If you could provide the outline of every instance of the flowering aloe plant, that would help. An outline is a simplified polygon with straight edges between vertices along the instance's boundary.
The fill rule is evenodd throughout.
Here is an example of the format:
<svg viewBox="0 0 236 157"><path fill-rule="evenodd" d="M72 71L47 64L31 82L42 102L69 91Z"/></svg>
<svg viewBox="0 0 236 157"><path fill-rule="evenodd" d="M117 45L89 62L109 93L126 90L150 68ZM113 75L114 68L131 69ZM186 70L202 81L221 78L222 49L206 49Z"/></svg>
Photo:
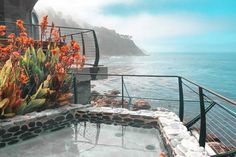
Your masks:
<svg viewBox="0 0 236 157"><path fill-rule="evenodd" d="M43 109L56 107L62 105L68 104L69 100L72 95L69 90L71 82L71 76L67 73L72 65L78 65L81 69L83 66L85 61L85 57L80 55L80 47L78 43L72 39L70 43L62 42L56 27L53 23L50 32L50 37L45 41L43 41L43 37L45 36L48 22L48 17L44 16L40 26L41 26L41 38L39 41L35 41L27 35L27 31L22 20L17 20L16 24L20 31L19 35L17 36L13 33L9 34L7 38L7 44L0 45L0 113L1 117L10 117L19 114L23 114L34 111L43 110ZM0 36L6 36L6 26L0 25ZM43 49L43 45L47 44L47 50Z"/></svg>

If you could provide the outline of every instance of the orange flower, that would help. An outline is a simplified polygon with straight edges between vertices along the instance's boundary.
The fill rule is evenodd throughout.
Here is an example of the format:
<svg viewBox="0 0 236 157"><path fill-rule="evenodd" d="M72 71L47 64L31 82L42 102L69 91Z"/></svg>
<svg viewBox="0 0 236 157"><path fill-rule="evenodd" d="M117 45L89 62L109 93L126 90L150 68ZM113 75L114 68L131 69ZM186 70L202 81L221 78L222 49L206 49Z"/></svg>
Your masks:
<svg viewBox="0 0 236 157"><path fill-rule="evenodd" d="M22 20L18 20L17 19L16 24L19 28L21 31L25 31L26 30L24 26L24 24Z"/></svg>
<svg viewBox="0 0 236 157"><path fill-rule="evenodd" d="M20 58L20 56L21 56L19 52L16 51L12 53L15 58Z"/></svg>
<svg viewBox="0 0 236 157"><path fill-rule="evenodd" d="M26 84L28 79L27 80L27 76L25 74L21 73L20 75L20 79L22 84Z"/></svg>
<svg viewBox="0 0 236 157"><path fill-rule="evenodd" d="M56 71L57 70L61 68L62 67L61 63L57 63L55 66Z"/></svg>
<svg viewBox="0 0 236 157"><path fill-rule="evenodd" d="M67 65L69 66L73 64L74 64L74 58L73 57L69 57L67 61Z"/></svg>
<svg viewBox="0 0 236 157"><path fill-rule="evenodd" d="M15 36L14 32L13 34L12 32L9 36L8 34L8 39L12 40Z"/></svg>
<svg viewBox="0 0 236 157"><path fill-rule="evenodd" d="M0 32L0 36L4 36L6 33L2 31Z"/></svg>
<svg viewBox="0 0 236 157"><path fill-rule="evenodd" d="M54 49L50 51L55 55L56 55L57 51L58 50Z"/></svg>
<svg viewBox="0 0 236 157"><path fill-rule="evenodd" d="M58 73L61 74L65 74L65 69L63 67L59 69Z"/></svg>
<svg viewBox="0 0 236 157"><path fill-rule="evenodd" d="M60 40L60 36L58 32L54 26L52 29L52 35L54 36L54 40L57 42L61 41Z"/></svg>
<svg viewBox="0 0 236 157"><path fill-rule="evenodd" d="M73 47L77 52L80 48L79 44L76 42L74 42Z"/></svg>
<svg viewBox="0 0 236 157"><path fill-rule="evenodd" d="M69 46L65 45L61 47L61 53L64 54L69 51Z"/></svg>
<svg viewBox="0 0 236 157"><path fill-rule="evenodd" d="M81 57L80 53L77 52L74 56L75 59L80 60L81 58Z"/></svg>
<svg viewBox="0 0 236 157"><path fill-rule="evenodd" d="M21 34L20 32L20 37L27 37L28 36L27 33L23 32Z"/></svg>
<svg viewBox="0 0 236 157"><path fill-rule="evenodd" d="M41 32L45 32L46 28L47 30L48 20L48 16L43 16L40 27L41 27Z"/></svg>
<svg viewBox="0 0 236 157"><path fill-rule="evenodd" d="M58 74L60 74L64 75L65 74L65 70L61 63L57 63L59 64L56 64L55 68Z"/></svg>
<svg viewBox="0 0 236 157"><path fill-rule="evenodd" d="M45 65L46 68L50 68L51 64L50 62L47 62Z"/></svg>
<svg viewBox="0 0 236 157"><path fill-rule="evenodd" d="M29 38L28 40L28 44L34 46L34 42L35 42L33 38Z"/></svg>
<svg viewBox="0 0 236 157"><path fill-rule="evenodd" d="M2 25L0 25L0 31L5 31L6 30L6 26Z"/></svg>
<svg viewBox="0 0 236 157"><path fill-rule="evenodd" d="M0 36L4 36L6 33L5 32L6 30L6 26L2 25L0 25Z"/></svg>
<svg viewBox="0 0 236 157"><path fill-rule="evenodd" d="M28 44L28 40L29 40L27 36L27 33L23 32L21 34L20 32L20 37L17 37L16 40L17 42L21 42L20 43L25 45Z"/></svg>
<svg viewBox="0 0 236 157"><path fill-rule="evenodd" d="M11 44L5 47L6 48L1 48L2 53L7 54L9 54L13 47L13 45Z"/></svg>
<svg viewBox="0 0 236 157"><path fill-rule="evenodd" d="M62 60L66 63L67 62L69 58L66 56L62 56Z"/></svg>

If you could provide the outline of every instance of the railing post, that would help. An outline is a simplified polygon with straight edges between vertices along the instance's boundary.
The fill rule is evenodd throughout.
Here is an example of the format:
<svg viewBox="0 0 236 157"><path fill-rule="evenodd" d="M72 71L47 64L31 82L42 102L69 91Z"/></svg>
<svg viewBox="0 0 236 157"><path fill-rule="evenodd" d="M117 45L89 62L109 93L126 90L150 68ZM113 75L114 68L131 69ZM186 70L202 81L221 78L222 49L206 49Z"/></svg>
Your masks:
<svg viewBox="0 0 236 157"><path fill-rule="evenodd" d="M124 79L122 74L121 78L122 90L122 108L124 108Z"/></svg>
<svg viewBox="0 0 236 157"><path fill-rule="evenodd" d="M201 146L205 147L206 131L206 120L205 111L204 98L203 91L202 87L199 87L199 92L200 108L200 114L201 118L199 119L201 119L200 124L200 133L199 142L200 146Z"/></svg>
<svg viewBox="0 0 236 157"><path fill-rule="evenodd" d="M99 65L98 64L100 56L99 51L99 47L97 37L95 32L93 29L93 33L95 45L95 52L96 50L95 54L96 52L95 56L96 56L94 64L95 67Z"/></svg>
<svg viewBox="0 0 236 157"><path fill-rule="evenodd" d="M179 91L179 117L181 122L183 122L184 116L184 98L183 91L182 82L182 78L180 77L178 77Z"/></svg>
<svg viewBox="0 0 236 157"><path fill-rule="evenodd" d="M77 95L77 79L75 75L73 75L73 83L74 97L74 104L77 104L78 101L77 98L78 100Z"/></svg>
<svg viewBox="0 0 236 157"><path fill-rule="evenodd" d="M83 55L85 55L85 49L84 38L83 33L81 33L82 45L83 50L82 48L83 51Z"/></svg>

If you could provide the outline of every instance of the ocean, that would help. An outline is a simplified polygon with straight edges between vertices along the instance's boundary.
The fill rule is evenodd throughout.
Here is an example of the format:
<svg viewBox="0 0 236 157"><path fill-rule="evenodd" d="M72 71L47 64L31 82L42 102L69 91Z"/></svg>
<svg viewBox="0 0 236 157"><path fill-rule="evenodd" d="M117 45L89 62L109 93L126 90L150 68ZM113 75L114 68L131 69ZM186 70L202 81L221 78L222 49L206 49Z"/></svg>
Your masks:
<svg viewBox="0 0 236 157"><path fill-rule="evenodd" d="M100 64L108 67L109 73L122 74L142 74L165 75L177 75L182 76L194 81L199 84L229 98L236 100L236 53L155 53L148 56L132 56L110 57L101 57ZM163 78L159 79L149 79L145 80L145 78L127 78L127 88L130 88L129 94L133 96L139 96L143 95L157 97L161 95L169 96L169 93L164 93L163 90L167 87L173 88L176 84L176 82L168 81L172 79L167 79ZM119 81L115 79L110 82L104 82L107 88L111 88L119 84Z"/></svg>
<svg viewBox="0 0 236 157"><path fill-rule="evenodd" d="M108 67L108 73L117 74L132 74L141 75L145 74L160 75L179 75L191 80L228 98L236 100L236 53L157 53L147 56L132 56L110 57L101 57L100 64ZM177 78L162 78L124 77L125 87L124 93L125 97L125 101L128 101L128 104L133 104L138 99L144 99L150 104L152 108L163 107L178 114L179 112L179 91ZM205 102L205 108L210 106L211 102L208 98L210 98L232 111L231 113L224 109L219 105L215 105L207 114L207 133L217 135L226 146L235 146L235 116L236 110L235 106L225 102L204 91L203 91L208 97ZM183 84L184 104L184 121L187 122L191 120L200 114L200 110L198 88L184 82L191 88L198 93L193 92ZM110 90L117 90L121 91L121 77L109 77L108 79L91 82L96 86L91 90L96 90L103 94ZM191 127L200 128L200 120Z"/></svg>

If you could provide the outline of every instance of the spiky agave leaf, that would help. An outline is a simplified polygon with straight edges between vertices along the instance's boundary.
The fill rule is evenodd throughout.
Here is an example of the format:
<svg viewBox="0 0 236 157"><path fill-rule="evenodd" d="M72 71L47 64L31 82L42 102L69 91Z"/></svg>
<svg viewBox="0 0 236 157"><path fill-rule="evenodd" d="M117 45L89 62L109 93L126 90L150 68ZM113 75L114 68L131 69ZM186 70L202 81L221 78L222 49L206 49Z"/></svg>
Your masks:
<svg viewBox="0 0 236 157"><path fill-rule="evenodd" d="M34 95L32 95L29 99L25 99L24 103L21 106L19 110L18 114L24 114L29 112L34 111L44 106L45 104L47 95L50 91L50 90L47 85L47 80L45 80L39 87Z"/></svg>
<svg viewBox="0 0 236 157"><path fill-rule="evenodd" d="M8 113L13 113L17 112L22 101L21 96L20 88L14 83L16 82L10 82L8 81L5 85L5 86L1 88L2 92L2 94L0 95L3 99L0 104L1 104L1 115L4 115Z"/></svg>
<svg viewBox="0 0 236 157"><path fill-rule="evenodd" d="M9 98L4 98L4 99L0 101L0 109L1 109L9 102Z"/></svg>
<svg viewBox="0 0 236 157"><path fill-rule="evenodd" d="M36 49L32 46L28 49L30 49L31 59L30 60L35 62L33 63L36 63L37 65L38 61L37 56L35 50Z"/></svg>
<svg viewBox="0 0 236 157"><path fill-rule="evenodd" d="M12 70L12 63L10 58L9 60L6 61L8 62L6 62L1 70L0 75L0 87L3 87L8 79L9 79L10 74Z"/></svg>
<svg viewBox="0 0 236 157"><path fill-rule="evenodd" d="M47 99L31 99L27 104L26 100L21 106L18 112L16 113L19 114L20 114L20 115L35 111L40 108L45 104L46 100Z"/></svg>
<svg viewBox="0 0 236 157"><path fill-rule="evenodd" d="M32 99L38 99L45 98L48 92L49 92L49 88L44 88L43 86L43 82L39 87L37 91L31 98Z"/></svg>
<svg viewBox="0 0 236 157"><path fill-rule="evenodd" d="M44 74L43 70L41 70L39 66L36 64L35 65L32 61L31 65L32 63L32 70L34 74L35 72L35 75L39 77L41 83L44 79Z"/></svg>
<svg viewBox="0 0 236 157"><path fill-rule="evenodd" d="M42 48L39 48L37 52L37 58L38 62L42 65L41 66L45 63L46 59L46 56L43 51Z"/></svg>

